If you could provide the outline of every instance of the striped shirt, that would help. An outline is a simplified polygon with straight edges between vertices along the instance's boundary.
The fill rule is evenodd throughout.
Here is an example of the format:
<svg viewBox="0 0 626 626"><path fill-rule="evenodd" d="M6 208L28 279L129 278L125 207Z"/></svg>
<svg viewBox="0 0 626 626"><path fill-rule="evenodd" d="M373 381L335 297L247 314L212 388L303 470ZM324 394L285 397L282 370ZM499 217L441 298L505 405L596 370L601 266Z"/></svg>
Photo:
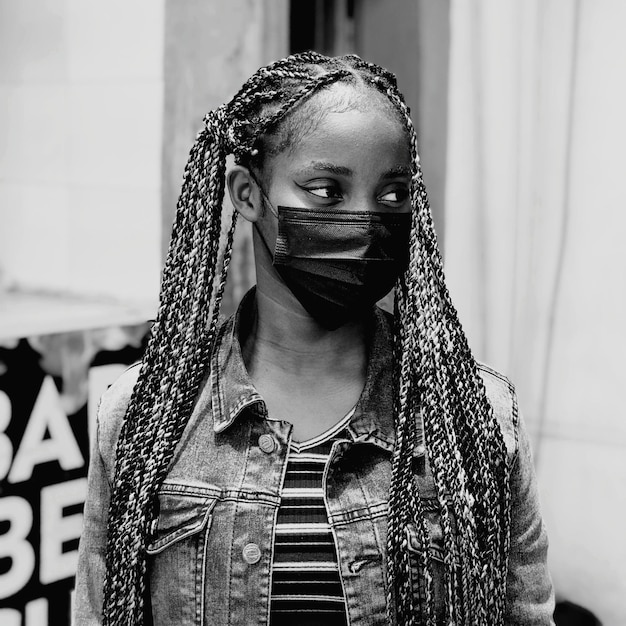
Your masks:
<svg viewBox="0 0 626 626"><path fill-rule="evenodd" d="M271 626L318 626L346 626L345 601L338 568L335 542L329 526L323 491L323 476L333 443L345 428L354 412L354 408L340 422L316 437L300 443L292 442L288 454L285 480L278 511L275 535L274 559L272 565Z"/></svg>

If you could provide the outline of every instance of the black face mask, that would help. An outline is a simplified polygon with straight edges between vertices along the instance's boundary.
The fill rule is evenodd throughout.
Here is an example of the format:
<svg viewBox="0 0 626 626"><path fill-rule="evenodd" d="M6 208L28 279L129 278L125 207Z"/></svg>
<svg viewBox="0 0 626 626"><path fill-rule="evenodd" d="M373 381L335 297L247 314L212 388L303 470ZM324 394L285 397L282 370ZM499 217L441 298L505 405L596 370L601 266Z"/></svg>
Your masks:
<svg viewBox="0 0 626 626"><path fill-rule="evenodd" d="M350 320L365 315L376 302L390 291L399 275L406 269L408 262L409 236L411 213L350 212L327 209L304 209L278 206L278 232L273 258L273 265L286 284L309 314L325 328L334 330Z"/></svg>

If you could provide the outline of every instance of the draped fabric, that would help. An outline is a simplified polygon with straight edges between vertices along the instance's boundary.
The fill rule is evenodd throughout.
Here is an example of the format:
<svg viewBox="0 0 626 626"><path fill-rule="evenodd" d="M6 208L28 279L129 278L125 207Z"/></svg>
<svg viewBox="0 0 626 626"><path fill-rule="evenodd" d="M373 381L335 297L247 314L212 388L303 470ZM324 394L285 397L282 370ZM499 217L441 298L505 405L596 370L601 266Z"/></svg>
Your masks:
<svg viewBox="0 0 626 626"><path fill-rule="evenodd" d="M626 303L626 197L625 174L626 112L626 4L618 0L458 0L451 2L451 41L449 78L447 168L444 239L447 280L475 355L514 379L533 439L545 514L552 540L551 565L558 593L594 608L608 623L626 623L622 599L626 589L626 545L617 529L625 508L614 497L626 478L626 427L621 391L626 380L624 314Z"/></svg>

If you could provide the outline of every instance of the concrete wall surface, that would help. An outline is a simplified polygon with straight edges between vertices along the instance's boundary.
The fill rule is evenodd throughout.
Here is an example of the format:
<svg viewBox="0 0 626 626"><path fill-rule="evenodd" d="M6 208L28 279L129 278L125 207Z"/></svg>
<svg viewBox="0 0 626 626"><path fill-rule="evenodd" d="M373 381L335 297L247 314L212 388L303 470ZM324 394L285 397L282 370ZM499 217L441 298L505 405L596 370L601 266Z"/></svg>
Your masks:
<svg viewBox="0 0 626 626"><path fill-rule="evenodd" d="M25 2L0 0L0 280L5 287L51 290L126 299L154 298L157 292L160 268L160 154L163 101L163 31L164 3L159 0L115 0L111 2L38 0Z"/></svg>
<svg viewBox="0 0 626 626"><path fill-rule="evenodd" d="M227 3L202 0L166 0L164 66L165 82L162 157L162 249L164 254L167 248L185 163L190 149L206 113L230 99L247 79L261 66L286 55L288 42L288 3L284 0L261 3L254 0L234 0ZM231 313L242 295L255 281L252 253L252 238L250 224L241 219L237 227L232 264L223 304L223 313ZM226 211L233 211L226 192Z"/></svg>

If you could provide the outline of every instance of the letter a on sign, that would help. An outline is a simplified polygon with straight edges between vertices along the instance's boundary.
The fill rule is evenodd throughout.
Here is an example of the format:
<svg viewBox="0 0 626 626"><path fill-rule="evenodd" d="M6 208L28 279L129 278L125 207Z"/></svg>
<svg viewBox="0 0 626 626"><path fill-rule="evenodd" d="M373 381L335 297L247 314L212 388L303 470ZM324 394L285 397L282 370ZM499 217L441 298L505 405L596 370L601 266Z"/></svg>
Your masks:
<svg viewBox="0 0 626 626"><path fill-rule="evenodd" d="M68 470L82 467L85 463L64 410L61 403L61 399L52 377L46 376L44 380L15 457L14 462L8 477L10 483L22 482L31 479L34 467L39 464L56 460L63 470ZM45 438L48 431L49 437Z"/></svg>

